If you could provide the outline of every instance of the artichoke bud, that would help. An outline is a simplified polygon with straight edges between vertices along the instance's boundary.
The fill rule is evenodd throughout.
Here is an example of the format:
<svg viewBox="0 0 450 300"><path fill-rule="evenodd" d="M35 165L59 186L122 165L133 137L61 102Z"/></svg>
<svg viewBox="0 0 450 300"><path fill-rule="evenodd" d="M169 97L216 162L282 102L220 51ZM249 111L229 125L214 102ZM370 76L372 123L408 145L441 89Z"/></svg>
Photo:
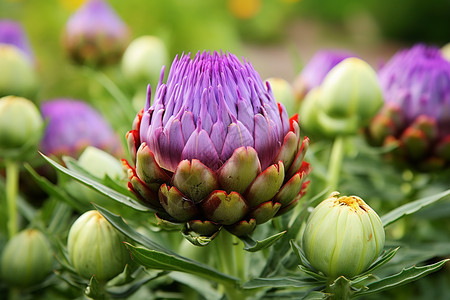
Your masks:
<svg viewBox="0 0 450 300"><path fill-rule="evenodd" d="M154 83L159 77L162 65L166 65L169 60L168 55L168 51L163 41L155 36L147 36L149 35L139 37L131 42L126 49L122 58L121 66L123 73L130 82L138 83L143 82L148 83L150 78ZM145 95L143 99L141 104L145 102Z"/></svg>
<svg viewBox="0 0 450 300"><path fill-rule="evenodd" d="M295 98L293 88L289 82L284 79L275 77L272 77L265 80L270 84L270 87L276 101L283 104L287 110L289 117L297 113L299 108L300 101Z"/></svg>
<svg viewBox="0 0 450 300"><path fill-rule="evenodd" d="M27 287L38 283L45 279L52 269L52 252L47 239L43 233L35 229L27 229L22 231L9 240L3 250L1 258L1 277L4 282L12 286Z"/></svg>
<svg viewBox="0 0 450 300"><path fill-rule="evenodd" d="M402 134L400 138L401 142L404 147L402 150L406 152L405 154L412 159L416 160L424 156L428 150L429 142L425 133L419 129L412 127L408 127Z"/></svg>
<svg viewBox="0 0 450 300"><path fill-rule="evenodd" d="M352 57L344 60L333 68L326 76L321 86L321 92L317 103L319 110L319 122L327 134L333 136L345 134L354 134L374 116L382 106L383 102L381 90L375 71L365 62L357 58Z"/></svg>
<svg viewBox="0 0 450 300"><path fill-rule="evenodd" d="M9 44L0 44L0 68L1 72L0 77L0 96L13 95L27 97L32 97L35 93L37 89L37 78L33 63L25 53L17 47Z"/></svg>
<svg viewBox="0 0 450 300"><path fill-rule="evenodd" d="M120 274L129 260L129 255L123 242L125 238L118 232L114 228L98 211L92 210L80 216L74 223L69 231L67 248L70 262L80 276L87 279L95 276L98 281L106 281Z"/></svg>
<svg viewBox="0 0 450 300"><path fill-rule="evenodd" d="M36 151L39 140L42 135L43 121L40 113L36 106L29 100L21 97L7 96L0 99L0 153L2 157L16 159L21 159Z"/></svg>
<svg viewBox="0 0 450 300"><path fill-rule="evenodd" d="M322 272L331 279L343 276L350 278L358 275L367 269L376 259L384 248L385 236L383 225L378 215L360 198L356 196L339 196L338 192L333 192L330 197L319 204L312 212L307 222L303 237L303 242L302 246L307 259L314 268Z"/></svg>

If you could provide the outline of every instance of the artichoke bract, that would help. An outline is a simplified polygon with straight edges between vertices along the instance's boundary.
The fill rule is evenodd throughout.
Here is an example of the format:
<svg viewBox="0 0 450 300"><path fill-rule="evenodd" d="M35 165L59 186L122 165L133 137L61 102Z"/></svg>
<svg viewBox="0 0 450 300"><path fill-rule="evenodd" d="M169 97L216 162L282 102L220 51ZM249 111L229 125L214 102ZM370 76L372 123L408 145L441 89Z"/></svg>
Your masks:
<svg viewBox="0 0 450 300"><path fill-rule="evenodd" d="M321 202L311 213L307 221L302 241L302 245L306 258L315 269L322 272L331 279L343 276L350 278L358 275L367 269L378 257L383 249L385 240L384 227L378 215L360 198L356 196L339 196L339 192L333 192L329 198Z"/></svg>
<svg viewBox="0 0 450 300"><path fill-rule="evenodd" d="M394 144L398 146L397 150L390 155L397 161L402 162L416 169L427 170L443 168L450 164L450 62L443 57L439 48L418 44L411 48L399 52L380 69L378 76L383 93L385 103L383 108L372 121L368 129L368 140L377 146Z"/></svg>
<svg viewBox="0 0 450 300"><path fill-rule="evenodd" d="M126 239L97 211L93 210L83 213L74 223L70 229L68 237L67 249L70 262L80 276L89 279L93 276L99 281L106 281L116 276L122 272L130 257L123 242Z"/></svg>
<svg viewBox="0 0 450 300"><path fill-rule="evenodd" d="M5 246L1 255L1 276L2 280L12 286L27 287L39 283L48 276L52 269L53 258L51 248L45 235L41 232L35 229L26 229L14 236Z"/></svg>
<svg viewBox="0 0 450 300"><path fill-rule="evenodd" d="M129 31L127 26L105 0L87 0L70 18L67 23L65 28L63 41L66 49L70 57L75 63L93 66L101 66L115 63L119 61L128 42L129 36Z"/></svg>
<svg viewBox="0 0 450 300"><path fill-rule="evenodd" d="M283 105L277 103L268 85L264 85L258 74L248 62L243 63L233 54L199 52L192 60L189 55L177 56L172 64L166 84L162 82L164 75L163 67L154 102L151 106L151 91L149 86L147 101L143 110L137 115L132 130L126 135L133 159L132 163L123 160L129 179L128 187L140 200L157 213L158 218L171 222L185 224L185 233L211 237L223 227L233 234L240 236L251 233L256 226L292 209L302 195L306 185L305 178L310 166L303 160L308 144L308 138L301 139L297 119L289 118Z"/></svg>

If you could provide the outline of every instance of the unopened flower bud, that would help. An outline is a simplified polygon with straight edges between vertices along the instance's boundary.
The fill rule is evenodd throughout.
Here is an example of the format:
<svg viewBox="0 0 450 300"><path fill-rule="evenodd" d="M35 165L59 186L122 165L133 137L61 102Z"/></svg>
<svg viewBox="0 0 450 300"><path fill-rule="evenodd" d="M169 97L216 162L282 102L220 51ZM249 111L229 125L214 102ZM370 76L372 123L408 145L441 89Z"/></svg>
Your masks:
<svg viewBox="0 0 450 300"><path fill-rule="evenodd" d="M129 255L123 243L124 239L123 235L116 231L112 225L97 211L92 210L85 213L78 218L72 226L69 232L67 248L70 262L80 276L88 279L95 275L95 278L100 281L106 281L116 276L122 272L129 259Z"/></svg>
<svg viewBox="0 0 450 300"><path fill-rule="evenodd" d="M40 113L34 104L29 100L21 97L7 96L0 99L0 156L16 159L27 155L36 150L39 139L42 134L43 121Z"/></svg>
<svg viewBox="0 0 450 300"><path fill-rule="evenodd" d="M368 64L360 59L352 57L344 60L333 68L326 76L321 86L321 94L318 100L319 113L318 118L329 135L351 134L355 134L357 130L368 123L383 105L383 100L381 90L376 73Z"/></svg>
<svg viewBox="0 0 450 300"><path fill-rule="evenodd" d="M303 249L307 259L314 268L322 272L330 278L334 279L340 276L351 278L363 272L373 263L383 250L385 239L383 224L378 216L361 198L354 196L339 196L338 192L333 192L330 197L319 204L312 212L307 222L303 237Z"/></svg>
<svg viewBox="0 0 450 300"><path fill-rule="evenodd" d="M25 52L13 45L0 43L0 68L1 72L0 77L0 96L12 95L30 97L37 91L37 80L34 65Z"/></svg>
<svg viewBox="0 0 450 300"><path fill-rule="evenodd" d="M148 83L151 79L155 84L159 78L161 70L161 66L168 64L168 51L163 41L155 36L141 36L131 42L126 49L122 58L122 63L121 65L123 73L129 81L139 83L143 82Z"/></svg>
<svg viewBox="0 0 450 300"><path fill-rule="evenodd" d="M291 116L298 113L299 106L300 102L295 99L293 89L289 82L284 79L275 77L272 77L265 80L269 83L272 91L274 95L276 101L284 105L289 116Z"/></svg>
<svg viewBox="0 0 450 300"><path fill-rule="evenodd" d="M49 274L52 269L52 253L46 237L43 233L35 229L27 229L22 231L9 240L2 252L1 261L1 277L3 281L12 286L27 287L40 282Z"/></svg>

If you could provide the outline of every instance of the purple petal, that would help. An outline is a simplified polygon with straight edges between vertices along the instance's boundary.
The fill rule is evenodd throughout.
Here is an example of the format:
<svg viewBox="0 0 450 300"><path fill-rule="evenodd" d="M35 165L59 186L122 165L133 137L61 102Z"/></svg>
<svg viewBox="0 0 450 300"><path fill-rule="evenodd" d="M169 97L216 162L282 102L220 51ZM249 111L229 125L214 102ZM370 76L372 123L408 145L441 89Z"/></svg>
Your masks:
<svg viewBox="0 0 450 300"><path fill-rule="evenodd" d="M226 161L233 154L234 150L242 146L249 146L254 147L254 141L252 135L244 125L239 121L236 123L232 123L228 126L223 148L220 157L222 161Z"/></svg>
<svg viewBox="0 0 450 300"><path fill-rule="evenodd" d="M214 171L218 169L222 164L217 153L215 148L211 140L205 130L198 131L193 131L186 144L182 152L181 157L182 160L187 159L197 159L210 168Z"/></svg>

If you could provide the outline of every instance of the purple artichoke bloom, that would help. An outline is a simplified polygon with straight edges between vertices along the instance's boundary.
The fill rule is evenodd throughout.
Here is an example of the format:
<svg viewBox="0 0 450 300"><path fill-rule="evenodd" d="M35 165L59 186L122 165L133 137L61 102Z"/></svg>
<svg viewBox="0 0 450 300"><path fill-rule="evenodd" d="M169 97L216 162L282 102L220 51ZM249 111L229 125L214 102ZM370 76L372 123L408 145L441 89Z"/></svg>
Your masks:
<svg viewBox="0 0 450 300"><path fill-rule="evenodd" d="M129 36L129 31L127 26L109 5L105 0L87 0L69 19L66 26L64 38L64 44L71 58L77 63L98 66L115 63L120 59L127 45Z"/></svg>
<svg viewBox="0 0 450 300"><path fill-rule="evenodd" d="M45 155L55 155L59 157L66 155L77 158L87 146L93 146L117 156L122 155L122 148L119 140L112 128L100 114L85 102L69 99L58 99L45 102L41 105L42 117L48 121L41 144L40 149Z"/></svg>
<svg viewBox="0 0 450 300"><path fill-rule="evenodd" d="M299 75L295 81L294 86L294 91L298 99L303 99L306 94L312 89L319 86L322 82L330 70L342 61L347 58L352 57L358 57L354 54L343 50L329 50L325 49L317 52L315 54L308 62L304 67Z"/></svg>
<svg viewBox="0 0 450 300"><path fill-rule="evenodd" d="M128 171L130 189L162 219L177 223L185 223L185 233L194 232L198 235L212 237L223 227L235 235L244 235L252 232L257 224L263 223L291 209L304 192L304 180L309 169L307 163L303 161L308 142L307 138L301 141L296 118L289 119L284 106L276 102L269 85L264 85L258 74L249 62L242 63L235 55L204 52L199 52L192 60L188 54L175 58L168 75L167 83L163 83L164 67L156 90L154 102L151 106L150 87L144 109L138 115L127 137L134 164L124 163Z"/></svg>
<svg viewBox="0 0 450 300"><path fill-rule="evenodd" d="M20 23L11 20L3 19L0 22L0 44L6 44L15 46L23 52L32 63L33 60L33 55L32 50L27 37L23 28Z"/></svg>
<svg viewBox="0 0 450 300"><path fill-rule="evenodd" d="M394 142L398 144L401 150L398 157L408 161L412 161L416 166L420 161L420 167L438 166L442 167L450 162L450 62L443 57L439 49L435 47L418 44L411 48L400 51L391 58L379 71L378 75L385 102L384 108L372 122L370 132L371 138L375 144L390 143Z"/></svg>

